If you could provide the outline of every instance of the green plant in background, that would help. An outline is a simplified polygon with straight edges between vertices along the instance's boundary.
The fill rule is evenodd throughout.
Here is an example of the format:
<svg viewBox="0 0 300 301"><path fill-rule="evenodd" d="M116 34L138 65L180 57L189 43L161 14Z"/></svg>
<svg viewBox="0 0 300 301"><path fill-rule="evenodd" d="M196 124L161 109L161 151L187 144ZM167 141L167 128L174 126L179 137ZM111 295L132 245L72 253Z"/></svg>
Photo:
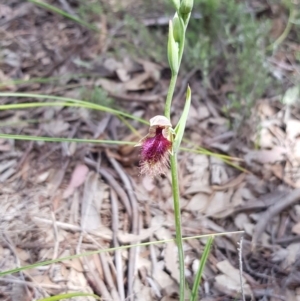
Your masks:
<svg viewBox="0 0 300 301"><path fill-rule="evenodd" d="M84 20L90 20L95 18L99 19L99 15L100 16L104 13L104 9L103 6L100 1L94 0L80 0L78 9L77 9L79 17Z"/></svg>
<svg viewBox="0 0 300 301"><path fill-rule="evenodd" d="M220 76L216 80L221 83L233 85L233 91L226 95L227 97L226 102L222 103L223 111L226 116L230 117L233 111L238 116L234 121L233 126L239 126L244 118L248 116L257 99L261 98L266 92L272 79L270 73L267 61L267 46L270 42L268 37L270 29L270 22L263 18L257 19L245 4L232 0L195 0L193 12L194 10L195 17L191 17L189 30L187 34L186 54L183 61L185 69L190 69L196 65L201 71L202 75L203 88L207 89L214 78L209 78L209 73L213 70L221 63L226 66L222 70L223 74L214 76ZM273 78L273 86L277 87Z"/></svg>
<svg viewBox="0 0 300 301"><path fill-rule="evenodd" d="M116 49L116 54L119 59L123 59L125 48L127 53L133 57L149 58L157 62L162 62L164 59L164 47L163 49L164 36L161 30L150 31L147 27L141 24L141 20L137 20L136 16L126 14L124 18L124 27L126 34L126 39L120 40L120 45Z"/></svg>
<svg viewBox="0 0 300 301"><path fill-rule="evenodd" d="M84 88L81 89L80 98L83 99L88 99L89 101L90 102L98 105L110 107L113 107L114 103L114 100L110 97L109 97L107 92L100 87L96 87L93 89L84 87Z"/></svg>
<svg viewBox="0 0 300 301"><path fill-rule="evenodd" d="M232 81L235 87L235 91L232 95L232 99L231 103L239 110L245 109L242 115L248 115L256 100L262 96L269 85L271 79L269 75L269 70L267 64L265 49L267 43L266 38L269 29L268 22L264 21L256 21L248 12L238 13L243 7L239 5L228 7L237 20L237 25L234 36L229 33L228 38L232 49L232 53L227 52L228 66L229 73L233 76Z"/></svg>

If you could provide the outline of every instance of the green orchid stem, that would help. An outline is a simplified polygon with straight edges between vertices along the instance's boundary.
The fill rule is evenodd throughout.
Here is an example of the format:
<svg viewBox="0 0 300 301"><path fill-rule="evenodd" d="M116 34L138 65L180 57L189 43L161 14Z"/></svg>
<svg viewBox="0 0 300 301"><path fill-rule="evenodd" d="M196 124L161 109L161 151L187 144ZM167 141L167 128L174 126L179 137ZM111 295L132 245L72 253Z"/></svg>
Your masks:
<svg viewBox="0 0 300 301"><path fill-rule="evenodd" d="M177 80L177 72L176 74L172 74L169 87L167 96L166 100L165 109L165 116L169 119L170 119L171 111L171 105L176 84Z"/></svg>
<svg viewBox="0 0 300 301"><path fill-rule="evenodd" d="M173 96L174 93L177 80L178 73L172 73L172 74L169 87L165 105L165 116L169 119L170 119L171 111L171 107ZM186 25L183 33L182 40L182 41L179 47L179 57L178 62L179 60L178 66L178 70L180 70L180 67L184 49L185 41L185 35ZM189 18L188 19L186 24L188 24Z"/></svg>
<svg viewBox="0 0 300 301"><path fill-rule="evenodd" d="M185 274L184 255L182 238L181 221L180 200L178 179L177 156L177 149L174 154L170 156L171 171L172 177L172 189L174 204L175 223L176 233L176 239L178 250L179 261L180 277L180 301L184 301L185 297ZM172 101L176 85L178 73L173 72L171 78L165 105L165 116L170 120L171 113L171 109ZM185 31L189 20L187 20L179 48L178 65L178 70L179 70L183 54L185 41Z"/></svg>
<svg viewBox="0 0 300 301"><path fill-rule="evenodd" d="M185 293L185 270L184 257L183 244L181 224L181 218L180 201L179 184L178 177L177 158L177 154L175 153L170 156L171 169L172 181L172 189L174 204L175 223L176 233L176 241L178 249L179 264L180 272L180 301L184 301Z"/></svg>

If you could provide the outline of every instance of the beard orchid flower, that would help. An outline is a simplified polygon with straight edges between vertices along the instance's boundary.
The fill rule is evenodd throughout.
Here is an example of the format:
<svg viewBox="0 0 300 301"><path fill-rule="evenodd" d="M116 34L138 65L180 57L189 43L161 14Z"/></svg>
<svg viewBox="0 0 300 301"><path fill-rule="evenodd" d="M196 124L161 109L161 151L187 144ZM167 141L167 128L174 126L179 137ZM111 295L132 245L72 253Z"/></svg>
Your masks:
<svg viewBox="0 0 300 301"><path fill-rule="evenodd" d="M164 116L158 115L150 119L150 126L148 134L143 138L139 142L136 146L141 146L141 157L140 162L141 174L147 174L153 177L161 174L165 174L169 166L169 157L171 153L172 155L173 131L172 126L168 118Z"/></svg>

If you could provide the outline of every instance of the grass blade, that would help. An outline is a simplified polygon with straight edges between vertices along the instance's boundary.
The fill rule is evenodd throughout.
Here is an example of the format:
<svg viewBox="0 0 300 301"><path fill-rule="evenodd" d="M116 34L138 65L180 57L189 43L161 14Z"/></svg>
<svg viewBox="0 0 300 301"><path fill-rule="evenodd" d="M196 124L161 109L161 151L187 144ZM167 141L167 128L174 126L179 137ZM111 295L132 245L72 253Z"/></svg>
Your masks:
<svg viewBox="0 0 300 301"><path fill-rule="evenodd" d="M55 263L82 257L87 256L93 255L105 252L114 252L115 250L119 250L128 249L134 247L148 246L150 245L161 244L175 241L175 239L165 239L167 240L153 241L129 245L97 250L69 256L41 262L39 262L29 265L9 270L1 272L0 273L0 277L11 274L30 269L39 267L44 266ZM196 239L207 237L216 236L228 235L239 234L244 233L244 231L236 231L232 232L227 232L214 234L202 235L187 237L183 238L183 240Z"/></svg>
<svg viewBox="0 0 300 301"><path fill-rule="evenodd" d="M196 276L193 286L190 301L197 301L198 299L198 288L201 282L201 280L205 265L209 255L212 243L213 243L214 237L215 236L210 236L205 246L205 248L201 257L200 263Z"/></svg>
<svg viewBox="0 0 300 301"><path fill-rule="evenodd" d="M35 141L56 142L69 142L90 143L106 144L127 145L134 145L137 143L135 142L128 141L108 140L89 139L71 138L64 138L52 137L32 136L22 135L4 134L0 133L0 138L7 139L24 140L31 141Z"/></svg>
<svg viewBox="0 0 300 301"><path fill-rule="evenodd" d="M91 30L98 32L101 32L95 26L91 25L88 23L75 16L72 15L56 7L44 2L37 0L27 0L30 2L34 4L52 12L58 14L71 20Z"/></svg>
<svg viewBox="0 0 300 301"><path fill-rule="evenodd" d="M39 107L63 106L74 107L81 107L89 109L93 109L103 111L114 115L126 117L130 119L135 120L143 124L149 125L149 122L141 118L136 117L132 114L100 105L81 100L76 99L57 96L38 94L6 92L0 92L0 97L18 97L23 98L46 99L51 99L59 102L30 103L0 105L0 110L17 109L21 109ZM231 158L232 157L212 152L201 147L198 147L198 149L193 149L180 147L181 150L216 157L223 161L227 164L243 172L249 173L249 171L238 165L231 162ZM83 139L77 142L83 142L100 143L100 142L89 140L89 141ZM47 138L43 141L56 142L61 142L59 141L49 140L55 138L44 137ZM25 137L30 137L31 136L23 136L24 140L31 140ZM22 140L21 138L14 138L17 139ZM187 141L184 138L183 141Z"/></svg>
<svg viewBox="0 0 300 301"><path fill-rule="evenodd" d="M48 102L26 103L12 104L0 105L0 110L19 109L32 108L37 107L58 106L81 107L85 108L98 110L102 111L116 115L120 115L140 122L148 125L150 123L145 120L134 116L134 115L104 106L96 104L86 101L63 97L57 96L39 94L4 92L0 93L0 97L18 97L23 98L46 99L51 99L59 102Z"/></svg>

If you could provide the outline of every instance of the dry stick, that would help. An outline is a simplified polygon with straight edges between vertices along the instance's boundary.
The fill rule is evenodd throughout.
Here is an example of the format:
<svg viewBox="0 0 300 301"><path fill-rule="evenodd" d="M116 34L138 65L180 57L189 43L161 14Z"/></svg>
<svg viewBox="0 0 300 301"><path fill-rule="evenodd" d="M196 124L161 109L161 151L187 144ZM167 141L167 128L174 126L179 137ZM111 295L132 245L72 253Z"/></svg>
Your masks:
<svg viewBox="0 0 300 301"><path fill-rule="evenodd" d="M102 299L107 300L113 300L106 287L104 282L96 272L95 272L90 263L86 257L83 257L82 259L89 270L89 273L86 273L86 276L89 282L92 283L93 289L95 290L96 288L96 293L101 295Z"/></svg>
<svg viewBox="0 0 300 301"><path fill-rule="evenodd" d="M54 237L56 241L54 248L52 259L53 260L57 258L58 254L59 245L58 234L58 228L56 224L56 219L53 211L51 211L51 218L53 222L52 226L53 226Z"/></svg>
<svg viewBox="0 0 300 301"><path fill-rule="evenodd" d="M113 246L118 248L119 244L119 243L117 239L117 235L119 226L119 222L118 217L119 217L117 196L115 192L112 188L111 190L111 194L112 218L113 238ZM123 279L123 266L122 261L121 254L120 250L116 250L115 253L115 262L117 273L117 282L118 290L121 300L125 300L124 284Z"/></svg>
<svg viewBox="0 0 300 301"><path fill-rule="evenodd" d="M248 204L244 205L240 205L235 208L234 210L234 214L246 211L250 211L267 208L278 202L279 202L288 194L287 191L275 191L264 195L258 199L256 200L254 199L249 201L249 206Z"/></svg>
<svg viewBox="0 0 300 301"><path fill-rule="evenodd" d="M105 281L107 285L109 290L112 297L112 300L116 301L120 301L121 300L119 295L117 291L116 290L112 276L108 263L107 258L106 259L107 255L106 253L99 253L98 255L100 258L103 270L104 278L105 276Z"/></svg>
<svg viewBox="0 0 300 301"><path fill-rule="evenodd" d="M242 249L243 241L243 237L242 235L239 243L238 253L239 251L239 272L241 288L241 292L243 300L244 301L245 301L244 287L243 278L243 268L242 263L243 265L242 258Z"/></svg>
<svg viewBox="0 0 300 301"><path fill-rule="evenodd" d="M129 199L126 193L119 184L114 178L105 168L102 168L98 170L99 172L105 179L119 196L128 214L130 219L131 219L132 215L132 212ZM84 160L87 165L97 168L97 163L88 158L85 158Z"/></svg>
<svg viewBox="0 0 300 301"><path fill-rule="evenodd" d="M106 152L108 158L110 162L113 166L119 175L121 179L124 184L130 199L132 211L132 234L139 234L139 217L138 206L136 198L131 184L129 178L125 173L117 161L113 158ZM137 257L137 248L131 248L129 251L128 273L127 288L127 296L129 300L133 300L133 291L132 289L133 285L135 268L135 264Z"/></svg>
<svg viewBox="0 0 300 301"><path fill-rule="evenodd" d="M12 242L9 236L4 232L3 232L2 236L4 240L5 240L8 247L11 251L14 256L18 267L21 267L21 264L17 253L15 247ZM27 295L30 297L31 295L27 285L25 285L25 290ZM24 272L20 271L22 272L19 273L21 278L24 283L25 281Z"/></svg>
<svg viewBox="0 0 300 301"><path fill-rule="evenodd" d="M67 223L60 222L56 221L56 226L67 231L71 231L82 232L82 228L79 226ZM110 241L111 239L111 233L105 233L102 229L101 231L97 230L94 231L92 230L88 231L84 231L87 233ZM46 219L45 218L33 217L33 220L37 222L44 223L50 225L52 225L54 221Z"/></svg>
<svg viewBox="0 0 300 301"><path fill-rule="evenodd" d="M81 291L85 288L84 287L78 286L74 286L69 284L67 285L48 284L46 283L36 283L28 281L18 280L20 279L15 279L10 276L8 276L8 277L0 279L0 283L2 282L6 283L10 283L23 284L28 286L29 287L43 289L50 289L63 291L67 291L71 290L76 291Z"/></svg>
<svg viewBox="0 0 300 301"><path fill-rule="evenodd" d="M256 250L257 244L262 234L266 228L270 220L271 219L282 211L300 200L300 188L291 192L278 202L277 202L268 209L259 220L256 226L255 227L252 239L252 251Z"/></svg>

